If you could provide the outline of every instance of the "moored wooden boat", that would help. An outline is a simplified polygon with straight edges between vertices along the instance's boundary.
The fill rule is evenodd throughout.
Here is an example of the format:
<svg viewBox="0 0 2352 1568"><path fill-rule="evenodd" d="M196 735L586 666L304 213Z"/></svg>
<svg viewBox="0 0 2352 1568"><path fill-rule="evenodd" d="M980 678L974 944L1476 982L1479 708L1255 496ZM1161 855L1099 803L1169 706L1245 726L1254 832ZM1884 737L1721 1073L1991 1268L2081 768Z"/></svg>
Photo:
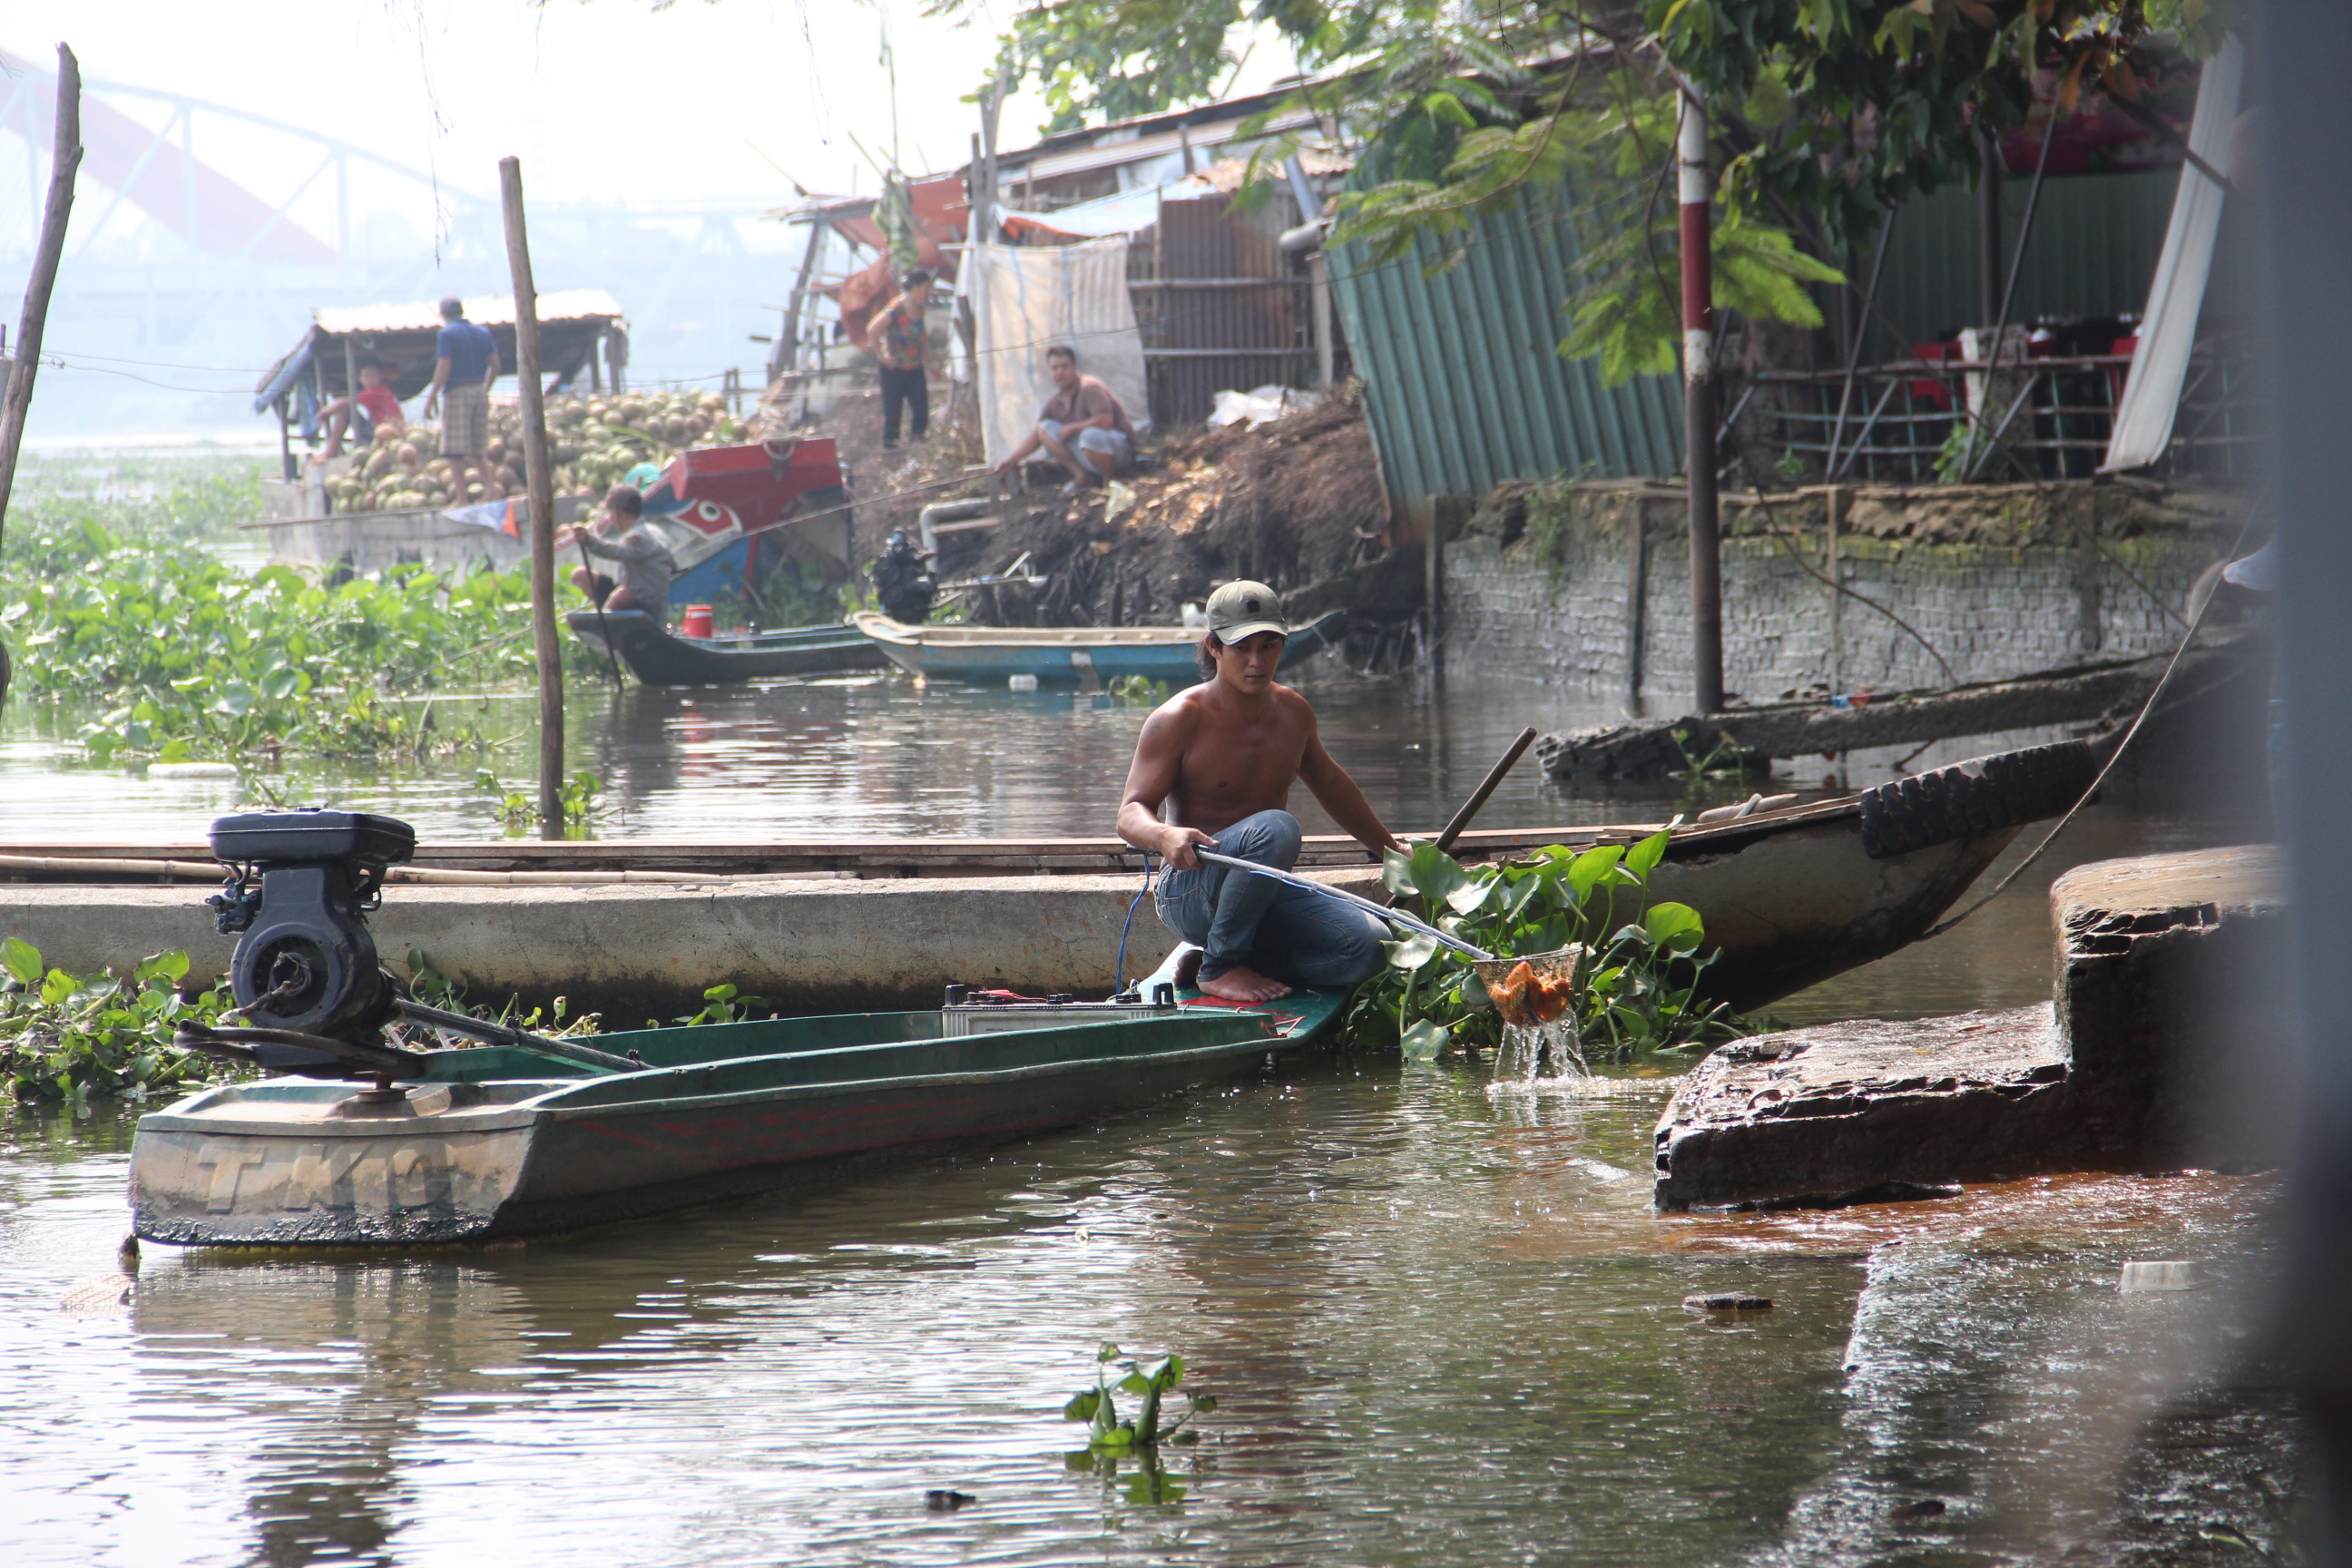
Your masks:
<svg viewBox="0 0 2352 1568"><path fill-rule="evenodd" d="M427 1075L389 1094L342 1082L286 1078L215 1087L140 1120L129 1193L138 1236L172 1244L314 1247L451 1242L578 1228L809 1182L849 1159L997 1142L1131 1110L1192 1084L1234 1077L1323 1031L1344 997L1307 992L1264 1007L1237 1007L1196 997L1163 1006L978 1006L654 1030L594 1037L598 1048L645 1058L644 1071L604 1074L501 1047L429 1052Z"/></svg>
<svg viewBox="0 0 2352 1568"><path fill-rule="evenodd" d="M993 627L943 624L909 626L873 611L854 615L852 623L897 666L926 679L1002 684L1013 676L1030 676L1044 683L1102 681L1133 676L1181 687L1200 680L1195 654L1202 633L1180 627ZM1289 631L1280 668L1286 669L1336 642L1345 612L1334 610Z"/></svg>
<svg viewBox="0 0 2352 1568"><path fill-rule="evenodd" d="M950 981L1010 982L1071 993L1107 990L1144 858L1114 838L701 844L667 842L428 844L387 876L395 886L425 878L375 917L390 956L421 950L442 973L465 976L484 995L557 996L627 1019L691 1010L705 986L723 981L807 1012L929 999ZM1676 826L1652 892L1697 908L1721 959L1707 973L1708 987L1738 1007L1755 1006L1899 949L1926 931L2028 822L2058 815L2089 784L2097 757L2073 742L1953 765L1852 795L1706 816ZM147 864L184 879L173 887L60 887L89 846L0 846L0 874L44 878L51 886L0 886L0 934L22 934L68 973L96 973L131 952L186 949L194 983L224 972L231 942L188 920L187 881L220 876L205 846L186 843L87 876L122 879ZM1633 843L1660 823L1465 832L1455 853L1472 861L1517 855L1549 844ZM1350 839L1310 837L1301 865L1341 886L1369 891L1378 873ZM1172 941L1148 909L1133 921L1129 957L1154 963Z"/></svg>
<svg viewBox="0 0 2352 1568"><path fill-rule="evenodd" d="M858 629L845 624L689 638L670 631L642 611L599 612L590 609L567 612L565 620L573 636L594 652L613 651L642 684L656 686L726 684L761 679L819 676L887 668L878 647Z"/></svg>

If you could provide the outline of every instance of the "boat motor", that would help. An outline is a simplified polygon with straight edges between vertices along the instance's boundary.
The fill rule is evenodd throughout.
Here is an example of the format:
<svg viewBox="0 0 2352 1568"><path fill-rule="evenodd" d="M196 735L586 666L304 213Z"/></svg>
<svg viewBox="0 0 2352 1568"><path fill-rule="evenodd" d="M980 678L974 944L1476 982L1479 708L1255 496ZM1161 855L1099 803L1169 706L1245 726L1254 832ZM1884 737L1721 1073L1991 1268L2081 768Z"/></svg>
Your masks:
<svg viewBox="0 0 2352 1568"><path fill-rule="evenodd" d="M411 825L379 815L309 808L236 814L215 820L209 834L213 855L230 868L223 890L207 900L220 932L239 936L228 975L242 1026L216 1027L183 1020L174 1040L184 1047L268 1070L326 1078L374 1077L378 1094L397 1098L388 1080L425 1076L429 1056L386 1039L384 1026L398 1020L610 1071L635 1071L643 1062L419 1004L404 995L400 981L383 969L364 917L378 906L387 870L413 858L416 838Z"/></svg>
<svg viewBox="0 0 2352 1568"><path fill-rule="evenodd" d="M937 591L937 584L925 566L929 554L912 540L902 527L892 531L882 552L869 570L883 613L904 625L919 625L928 619Z"/></svg>
<svg viewBox="0 0 2352 1568"><path fill-rule="evenodd" d="M338 1078L356 1071L411 1076L420 1058L384 1043L381 1028L394 1016L397 985L382 969L364 916L377 906L387 868L412 858L416 837L410 825L381 815L315 809L239 813L216 819L208 836L214 856L230 868L223 890L208 899L219 931L239 937L229 970L230 988L247 1027L202 1031L184 1043L275 1070Z"/></svg>

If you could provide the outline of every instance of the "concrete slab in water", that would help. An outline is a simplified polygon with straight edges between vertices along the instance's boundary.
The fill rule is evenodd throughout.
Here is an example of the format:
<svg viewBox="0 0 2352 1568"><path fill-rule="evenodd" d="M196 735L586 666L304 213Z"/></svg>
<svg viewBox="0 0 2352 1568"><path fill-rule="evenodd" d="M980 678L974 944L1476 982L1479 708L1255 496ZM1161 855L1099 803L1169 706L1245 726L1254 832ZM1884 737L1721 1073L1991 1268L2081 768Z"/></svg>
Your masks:
<svg viewBox="0 0 2352 1568"><path fill-rule="evenodd" d="M1719 1049L1686 1079L1656 1129L1656 1201L1667 1209L1854 1193L1889 1182L1931 1184L2074 1169L2265 1165L2279 1159L2287 1031L2267 976L2284 932L2284 877L2275 849L2241 847L2087 864L2060 878L2051 893L2059 971L2054 1005L1902 1023L1863 1020L1763 1037Z"/></svg>
<svg viewBox="0 0 2352 1568"><path fill-rule="evenodd" d="M1926 1184L2042 1171L2054 1133L2067 1073L2050 1005L1905 1023L1869 1020L1817 1026L1765 1037L1717 1050L1688 1077L1660 1121L1656 1134L1657 1203L1674 1208L1858 1192L1890 1182Z"/></svg>

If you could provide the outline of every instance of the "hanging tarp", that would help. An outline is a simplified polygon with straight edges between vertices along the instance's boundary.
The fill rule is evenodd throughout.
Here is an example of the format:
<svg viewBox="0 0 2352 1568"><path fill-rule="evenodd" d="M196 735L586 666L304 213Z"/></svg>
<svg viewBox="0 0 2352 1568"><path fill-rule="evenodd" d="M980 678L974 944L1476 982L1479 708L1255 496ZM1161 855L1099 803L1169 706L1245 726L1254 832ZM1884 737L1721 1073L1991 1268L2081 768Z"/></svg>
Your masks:
<svg viewBox="0 0 2352 1568"><path fill-rule="evenodd" d="M986 458L993 464L1026 439L1054 388L1045 363L1046 350L1058 344L1075 349L1083 373L1097 377L1122 402L1139 432L1148 424L1148 402L1143 353L1128 287L1128 241L1113 237L1059 247L982 246L971 253L970 291L975 297L979 390Z"/></svg>
<svg viewBox="0 0 2352 1568"><path fill-rule="evenodd" d="M1013 212L999 209L999 223L1017 234L1026 231L1080 237L1101 237L1129 235L1148 229L1158 221L1161 203L1217 195L1215 187L1198 176L1189 176L1161 186L1143 186L1044 213Z"/></svg>
<svg viewBox="0 0 2352 1568"><path fill-rule="evenodd" d="M2222 186L2192 163L2184 162L2167 233L2151 286L2130 373L2115 419L2102 472L2128 470L2157 462L2168 447L2206 292L2225 192ZM2231 128L2238 115L2244 61L2242 45L2233 37L2205 68L2189 139L2190 149L2212 166L2224 167Z"/></svg>

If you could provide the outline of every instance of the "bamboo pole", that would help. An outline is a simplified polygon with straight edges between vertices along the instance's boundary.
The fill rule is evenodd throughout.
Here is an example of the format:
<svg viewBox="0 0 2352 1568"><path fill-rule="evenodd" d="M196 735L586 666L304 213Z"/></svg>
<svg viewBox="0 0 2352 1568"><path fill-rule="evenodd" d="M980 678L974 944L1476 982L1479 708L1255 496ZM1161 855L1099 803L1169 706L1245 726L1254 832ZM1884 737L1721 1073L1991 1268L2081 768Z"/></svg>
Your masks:
<svg viewBox="0 0 2352 1568"><path fill-rule="evenodd" d="M539 807L542 838L562 838L564 831L561 794L564 758L564 721L562 663L554 614L554 510L541 383L541 346L519 159L510 156L499 161L501 197L515 306L515 323L530 531L530 575L534 652L538 667L540 721Z"/></svg>
<svg viewBox="0 0 2352 1568"><path fill-rule="evenodd" d="M4 527L17 459L39 361L47 309L59 264L73 198L76 174L83 152L79 138L79 103L80 86L78 61L68 46L59 43L52 173L38 245L25 294L13 369L0 404L0 527ZM5 655L0 655L0 696L5 696Z"/></svg>

